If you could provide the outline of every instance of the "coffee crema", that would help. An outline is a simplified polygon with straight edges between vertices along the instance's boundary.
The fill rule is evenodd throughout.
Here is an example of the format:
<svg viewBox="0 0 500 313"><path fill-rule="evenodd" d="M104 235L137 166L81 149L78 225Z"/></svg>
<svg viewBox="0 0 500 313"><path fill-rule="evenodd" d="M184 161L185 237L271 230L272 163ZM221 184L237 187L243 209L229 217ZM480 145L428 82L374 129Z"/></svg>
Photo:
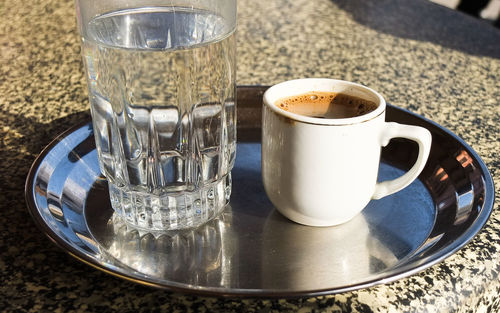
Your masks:
<svg viewBox="0 0 500 313"><path fill-rule="evenodd" d="M314 91L303 94L283 98L276 101L275 105L284 110L292 113L317 118L335 119L356 117L366 114L375 110L378 106L375 102L365 99L341 93L329 92L318 92Z"/></svg>

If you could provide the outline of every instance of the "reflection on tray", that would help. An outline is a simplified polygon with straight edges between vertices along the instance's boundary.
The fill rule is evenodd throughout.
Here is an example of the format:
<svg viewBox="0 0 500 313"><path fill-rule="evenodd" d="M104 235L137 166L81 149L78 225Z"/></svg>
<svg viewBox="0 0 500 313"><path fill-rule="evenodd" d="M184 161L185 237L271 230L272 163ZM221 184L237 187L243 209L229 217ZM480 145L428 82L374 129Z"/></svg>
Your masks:
<svg viewBox="0 0 500 313"><path fill-rule="evenodd" d="M340 285L353 283L396 264L398 260L391 249L370 233L369 226L365 217L360 214L347 223L334 227L309 227L290 222L276 211L273 211L267 219L264 228L264 237L267 238L262 250L264 285L269 288L288 288L292 285L313 288L333 282ZM281 280L280 277L287 277Z"/></svg>
<svg viewBox="0 0 500 313"><path fill-rule="evenodd" d="M232 252L231 245L224 238L228 235L227 230L231 218L231 214L224 214L196 229L168 232L156 238L150 234L142 235L135 229L128 227L119 216L114 213L108 222L107 233L103 236L113 239L101 248L101 253L107 257L107 261L111 263L119 262L135 271L152 277L175 281L180 281L194 285L208 285L218 281L222 287L228 279L227 275Z"/></svg>

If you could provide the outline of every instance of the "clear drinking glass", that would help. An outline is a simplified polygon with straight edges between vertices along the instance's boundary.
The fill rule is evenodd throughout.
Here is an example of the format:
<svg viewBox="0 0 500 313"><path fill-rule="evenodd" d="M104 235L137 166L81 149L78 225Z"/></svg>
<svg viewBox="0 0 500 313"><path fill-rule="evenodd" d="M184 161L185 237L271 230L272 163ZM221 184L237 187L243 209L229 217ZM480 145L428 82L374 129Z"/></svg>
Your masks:
<svg viewBox="0 0 500 313"><path fill-rule="evenodd" d="M144 231L151 232L196 227L217 216L228 202L231 194L231 170L235 161L236 138L235 50L236 0L76 0L77 19L82 42L82 52L87 75L94 132L100 167L108 182L111 203L116 214L124 218L127 224Z"/></svg>

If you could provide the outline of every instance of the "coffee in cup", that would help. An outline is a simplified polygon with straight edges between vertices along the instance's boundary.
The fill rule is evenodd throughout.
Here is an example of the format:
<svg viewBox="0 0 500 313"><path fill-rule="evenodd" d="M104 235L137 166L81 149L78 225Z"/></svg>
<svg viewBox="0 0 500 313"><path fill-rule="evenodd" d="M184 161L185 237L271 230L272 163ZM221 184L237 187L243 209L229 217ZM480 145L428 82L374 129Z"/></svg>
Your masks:
<svg viewBox="0 0 500 313"><path fill-rule="evenodd" d="M377 108L377 104L373 101L357 97L342 93L328 92L322 92L317 91L283 98L276 101L276 105L282 109L296 114L319 118L335 119L340 118L349 118L363 115L375 110Z"/></svg>

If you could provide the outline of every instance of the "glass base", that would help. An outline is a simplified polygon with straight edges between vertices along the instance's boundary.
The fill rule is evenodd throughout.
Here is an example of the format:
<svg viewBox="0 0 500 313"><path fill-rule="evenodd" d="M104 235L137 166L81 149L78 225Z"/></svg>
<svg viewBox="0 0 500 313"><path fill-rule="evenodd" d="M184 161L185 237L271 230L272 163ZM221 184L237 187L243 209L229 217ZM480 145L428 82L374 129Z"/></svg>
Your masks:
<svg viewBox="0 0 500 313"><path fill-rule="evenodd" d="M228 203L230 198L232 184L231 173L218 180L204 185L194 192L183 192L169 193L159 196L143 192L131 191L126 188L117 186L108 182L111 204L117 215L122 218L127 225L132 227L143 233L155 233L182 229L195 228L209 221L219 215Z"/></svg>

